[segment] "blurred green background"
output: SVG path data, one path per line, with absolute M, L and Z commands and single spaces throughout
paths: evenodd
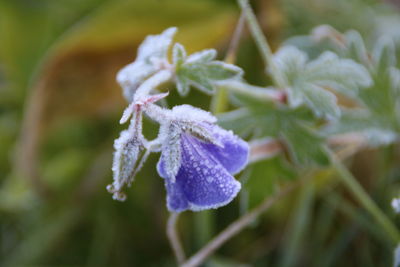
M 123 128 L 118 122 L 126 104 L 115 81 L 115 72 L 135 58 L 136 48 L 146 35 L 158 33 L 171 25 L 180 28 L 175 40 L 187 46 L 189 52 L 215 47 L 223 58 L 239 15 L 235 0 L 0 0 L 0 266 L 174 266 L 174 259 L 165 236 L 165 226 L 167 215 L 164 187 L 154 168 L 159 155 L 152 155 L 128 192 L 128 199 L 125 203 L 114 202 L 104 188 L 111 180 L 112 142 Z M 392 246 L 375 224 L 326 169 L 306 186 L 283 200 L 248 229 L 226 244 L 206 265 L 211 266 L 390 266 L 392 261 Z M 400 6 L 397 1 L 357 0 L 259 0 L 252 3 L 273 49 L 291 36 L 308 34 L 313 27 L 327 23 L 342 31 L 356 28 L 371 44 L 378 36 L 389 34 L 400 41 Z M 230 205 L 215 211 L 211 221 L 202 222 L 191 212 L 184 213 L 179 225 L 186 252 L 191 254 L 201 247 L 211 236 L 276 189 L 280 179 L 296 176 L 292 169 L 283 172 L 282 160 L 278 158 L 254 164 L 244 173 L 246 186 L 240 197 Z M 351 158 L 351 169 L 382 209 L 395 219 L 389 204 L 392 197 L 398 194 L 400 175 L 400 151 L 397 145 L 379 149 L 363 151 Z M 241 40 L 237 64 L 245 69 L 247 81 L 260 85 L 267 85 L 261 58 L 247 32 Z M 188 98 L 182 99 L 173 91 L 168 104 L 187 103 L 207 109 L 211 98 L 193 90 Z M 156 135 L 156 125 L 146 121 L 145 127 L 148 137 Z

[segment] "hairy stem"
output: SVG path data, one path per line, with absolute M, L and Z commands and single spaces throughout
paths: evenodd
M 285 196 L 289 193 L 293 191 L 301 183 L 294 183 L 285 188 L 275 195 L 265 198 L 264 201 L 251 211 L 238 219 L 229 225 L 228 227 L 215 237 L 206 245 L 194 255 L 188 259 L 185 263 L 182 264 L 182 267 L 195 267 L 201 264 L 212 254 L 220 247 L 226 242 L 252 223 L 258 217 L 267 210 L 280 199 Z
M 275 89 L 270 87 L 268 88 L 250 85 L 240 81 L 228 80 L 226 81 L 220 81 L 215 84 L 219 90 L 218 91 L 224 90 L 228 90 L 260 100 L 265 101 L 281 103 L 285 101 L 286 97 L 286 93 L 280 90 Z
M 176 230 L 177 221 L 179 217 L 179 213 L 171 213 L 168 219 L 167 226 L 167 236 L 176 259 L 179 265 L 181 265 L 185 260 L 185 254 Z
M 245 19 L 243 11 L 236 25 L 235 31 L 230 42 L 229 47 L 224 60 L 226 62 L 232 64 L 236 61 L 236 57 L 237 51 L 239 45 L 240 37 L 242 36 L 244 25 Z M 219 88 L 214 96 L 213 96 L 211 104 L 211 111 L 216 114 L 223 112 L 227 109 L 228 103 L 228 96 L 227 92 L 225 88 Z
M 249 4 L 248 0 L 238 0 L 239 5 L 241 8 L 244 14 L 251 33 L 255 41 L 257 46 L 261 53 L 261 55 L 265 64 L 269 69 L 269 71 L 275 84 L 281 89 L 285 88 L 286 84 L 282 76 L 273 59 L 273 55 L 270 47 L 258 23 L 255 15 Z
M 244 13 L 242 12 L 236 26 L 235 31 L 230 42 L 229 47 L 224 60 L 225 62 L 230 64 L 234 64 L 236 60 L 237 52 L 241 36 L 242 36 L 243 31 L 244 27 L 245 19 Z
M 135 103 L 142 100 L 154 89 L 158 87 L 160 85 L 168 81 L 172 78 L 172 74 L 171 70 L 160 70 L 149 78 L 139 86 L 134 96 L 134 101 Z
M 331 154 L 331 159 L 332 165 L 336 171 L 342 181 L 347 187 L 363 207 L 365 208 L 388 235 L 389 239 L 391 239 L 395 245 L 400 241 L 400 234 L 398 230 L 394 224 L 390 220 L 386 215 L 376 204 L 370 197 L 347 168 L 337 159 L 335 155 Z

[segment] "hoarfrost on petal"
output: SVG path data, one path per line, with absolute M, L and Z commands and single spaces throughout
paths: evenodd
M 211 123 L 215 123 L 217 120 L 210 112 L 194 107 L 190 105 L 178 105 L 180 106 L 176 106 L 172 109 L 172 113 L 174 117 L 174 119 L 184 121 L 205 122 Z
M 235 180 L 233 176 L 216 160 L 211 156 L 208 153 L 196 138 L 186 134 L 182 134 L 181 144 L 182 148 L 182 163 L 174 182 L 169 179 L 165 167 L 165 163 L 162 157 L 157 165 L 157 169 L 161 177 L 167 178 L 165 180 L 167 191 L 167 206 L 170 211 L 179 212 L 189 209 L 195 211 L 220 207 L 230 203 L 240 190 L 241 186 L 239 182 Z M 205 170 L 210 174 L 206 175 L 202 172 Z M 194 168 L 195 163 L 198 167 Z

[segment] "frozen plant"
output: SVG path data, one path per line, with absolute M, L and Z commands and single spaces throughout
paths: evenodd
M 194 86 L 203 91 L 211 93 L 215 91 L 215 81 L 239 79 L 242 73 L 241 69 L 235 66 L 214 60 L 216 54 L 215 50 L 207 50 L 187 56 L 182 45 L 175 43 L 172 64 L 168 63 L 167 52 L 177 28 L 169 28 L 159 35 L 149 36 L 138 49 L 138 55 L 135 61 L 124 68 L 117 74 L 117 79 L 124 91 L 124 96 L 130 103 L 124 112 L 120 122 L 125 123 L 132 115 L 129 128 L 123 131 L 114 144 L 115 149 L 113 166 L 114 182 L 106 188 L 112 193 L 114 199 L 123 201 L 127 197 L 122 191 L 125 185 L 130 186 L 136 174 L 140 171 L 150 152 L 162 152 L 157 168 L 159 175 L 164 178 L 167 191 L 167 206 L 170 211 L 179 212 L 186 210 L 196 211 L 219 207 L 227 204 L 234 199 L 241 187 L 240 183 L 232 176 L 242 170 L 248 162 L 249 150 L 248 144 L 230 131 L 225 130 L 215 124 L 217 119 L 208 112 L 188 105 L 176 106 L 170 109 L 160 107 L 154 103 L 167 96 L 169 93 L 154 94 L 159 86 L 168 81 L 176 81 L 178 91 L 183 95 L 187 94 L 190 86 Z M 142 133 L 142 114 L 146 115 L 151 119 L 160 124 L 158 137 L 150 141 L 146 140 Z
M 147 37 L 139 48 L 136 60 L 118 72 L 117 79 L 129 104 L 123 113 L 120 123 L 130 121 L 130 125 L 115 142 L 115 148 L 113 168 L 114 180 L 108 189 L 116 200 L 125 200 L 124 187 L 129 186 L 151 153 L 161 152 L 157 167 L 158 174 L 164 179 L 167 193 L 167 206 L 171 214 L 166 231 L 178 262 L 186 267 L 198 266 L 220 246 L 250 224 L 280 198 L 292 191 L 297 186 L 308 184 L 307 178 L 315 176 L 315 172 L 328 167 L 335 172 L 354 197 L 369 213 L 394 243 L 400 242 L 400 233 L 388 217 L 384 214 L 341 161 L 363 148 L 386 145 L 398 142 L 400 135 L 400 71 L 397 67 L 394 45 L 390 39 L 379 39 L 370 53 L 358 32 L 352 31 L 343 34 L 326 25 L 318 27 L 309 35 L 298 38 L 317 47 L 320 41 L 332 42 L 332 47 L 312 56 L 289 40 L 273 54 L 247 1 L 239 0 L 242 14 L 257 45 L 265 64 L 265 72 L 272 82 L 268 87 L 251 85 L 244 80 L 242 69 L 232 64 L 216 60 L 216 50 L 208 49 L 189 55 L 181 44 L 172 42 L 177 28 L 169 28 L 160 34 Z M 293 182 L 273 195 L 269 196 L 251 211 L 246 212 L 194 255 L 186 260 L 175 229 L 177 214 L 186 210 L 199 211 L 223 206 L 232 201 L 241 189 L 241 183 L 232 176 L 245 168 L 249 162 L 278 157 L 278 171 L 292 177 L 304 176 L 300 182 Z M 186 96 L 193 88 L 210 95 L 218 110 L 223 112 L 218 121 L 210 112 L 188 105 L 180 105 L 170 108 L 161 106 L 155 103 L 169 95 L 164 86 L 173 83 L 181 96 Z M 142 120 L 143 114 L 160 125 L 158 136 L 153 140 L 147 140 L 142 133 Z M 228 53 L 230 62 L 237 46 L 244 20 L 240 19 Z M 230 130 L 258 138 L 248 144 Z M 231 93 L 235 109 L 230 111 L 225 110 Z M 400 205 L 398 199 L 393 199 L 393 206 L 397 211 Z M 343 106 L 345 98 L 352 106 Z M 172 55 L 170 60 L 167 52 L 172 48 Z

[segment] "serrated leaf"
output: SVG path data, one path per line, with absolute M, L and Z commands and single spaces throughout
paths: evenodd
M 303 95 L 307 104 L 314 110 L 316 116 L 321 117 L 326 116 L 330 119 L 340 117 L 341 111 L 339 107 L 336 102 L 337 101 L 336 97 L 332 92 L 325 90 L 320 87 L 310 84 L 308 87 L 303 89 Z
M 195 53 L 187 57 L 186 61 L 176 69 L 176 79 L 178 92 L 183 96 L 187 94 L 191 85 L 208 94 L 214 94 L 216 89 L 214 83 L 215 82 L 230 79 L 238 79 L 243 75 L 243 71 L 239 67 L 219 61 L 212 60 L 215 58 L 216 54 L 215 50 L 210 49 Z
M 176 69 L 177 68 L 186 60 L 186 53 L 185 49 L 181 44 L 177 43 L 176 42 L 173 48 L 173 56 L 172 54 L 173 64 Z
M 206 74 L 209 79 L 213 81 L 218 81 L 225 80 L 233 78 L 237 78 L 243 75 L 243 73 L 242 69 L 234 65 L 225 63 L 221 61 L 214 61 L 207 64 L 205 70 L 206 70 Z
M 290 154 L 295 163 L 301 165 L 305 166 L 310 165 L 320 165 L 324 166 L 329 165 L 329 159 L 326 148 L 324 146 L 324 142 L 322 137 L 318 135 L 310 129 L 298 122 L 294 122 L 289 125 L 286 125 L 286 129 L 285 129 L 280 133 L 284 138 L 284 142 L 286 142 L 289 149 Z
M 384 72 L 389 68 L 391 67 L 395 67 L 397 62 L 396 55 L 396 50 L 395 45 L 392 39 L 385 36 L 383 36 L 377 41 L 372 52 L 372 58 L 374 65 L 374 69 L 376 73 L 376 75 L 379 75 Z
M 369 145 L 374 146 L 386 145 L 392 143 L 398 139 L 397 134 L 392 128 L 390 120 L 383 118 L 378 115 L 372 114 L 364 110 L 354 111 L 355 110 L 345 112 L 339 121 L 326 127 L 323 132 L 326 135 L 333 135 L 353 133 L 358 133 L 362 135 L 367 141 Z
M 252 131 L 253 136 L 258 138 L 267 137 L 271 137 L 278 138 L 286 144 L 293 162 L 297 165 L 303 166 L 318 165 L 325 165 L 329 163 L 324 144 L 324 140 L 312 126 L 317 123 L 309 110 L 304 107 L 294 109 L 284 106 L 279 106 L 241 95 L 240 100 L 245 106 L 238 111 L 230 112 L 219 117 L 219 121 L 224 127 L 229 128 L 233 126 L 237 132 L 243 131 L 243 127 L 248 131 Z
M 335 90 L 349 96 L 355 96 L 359 87 L 365 87 L 371 85 L 371 79 L 368 72 L 363 66 L 348 59 L 341 59 L 331 52 L 325 52 L 316 59 L 309 62 L 306 54 L 294 47 L 288 46 L 282 48 L 275 54 L 274 59 L 276 65 L 282 74 L 285 80 L 288 92 L 288 102 L 292 109 L 304 104 L 309 107 L 317 117 L 336 118 L 340 116 L 340 110 L 337 104 L 336 96 L 326 88 Z
M 307 82 L 316 84 L 316 85 L 329 87 L 348 96 L 354 96 L 360 87 L 367 87 L 371 85 L 372 81 L 367 69 L 361 65 L 349 59 L 341 59 L 335 54 L 331 52 L 325 52 L 316 59 L 308 64 L 304 72 L 305 79 Z
M 285 79 L 288 86 L 295 83 L 298 78 L 300 73 L 306 64 L 308 58 L 306 54 L 298 49 L 292 46 L 285 46 L 280 49 L 277 52 L 274 56 L 274 61 L 276 65 L 283 75 Z
M 167 53 L 172 41 L 172 39 L 177 30 L 174 26 L 167 29 L 158 35 L 149 35 L 138 48 L 137 56 L 134 62 L 126 66 L 117 73 L 117 80 L 123 89 L 124 96 L 129 103 L 133 100 L 133 96 L 136 90 L 144 80 L 159 70 L 162 63 L 167 61 Z
M 359 32 L 352 30 L 349 31 L 345 33 L 346 47 L 347 47 L 346 56 L 354 60 L 363 64 L 364 65 L 368 65 L 369 60 L 367 51 L 366 46 L 362 37 Z
M 178 83 L 181 83 L 187 86 L 193 86 L 202 91 L 208 94 L 212 94 L 215 92 L 215 88 L 210 80 L 207 76 L 206 66 L 202 64 L 191 64 L 189 65 L 182 65 L 180 69 L 178 70 L 176 75 Z M 189 88 L 185 88 L 184 92 L 189 91 Z
M 206 49 L 192 54 L 188 57 L 187 62 L 188 63 L 207 63 L 215 59 L 217 53 L 215 49 Z

